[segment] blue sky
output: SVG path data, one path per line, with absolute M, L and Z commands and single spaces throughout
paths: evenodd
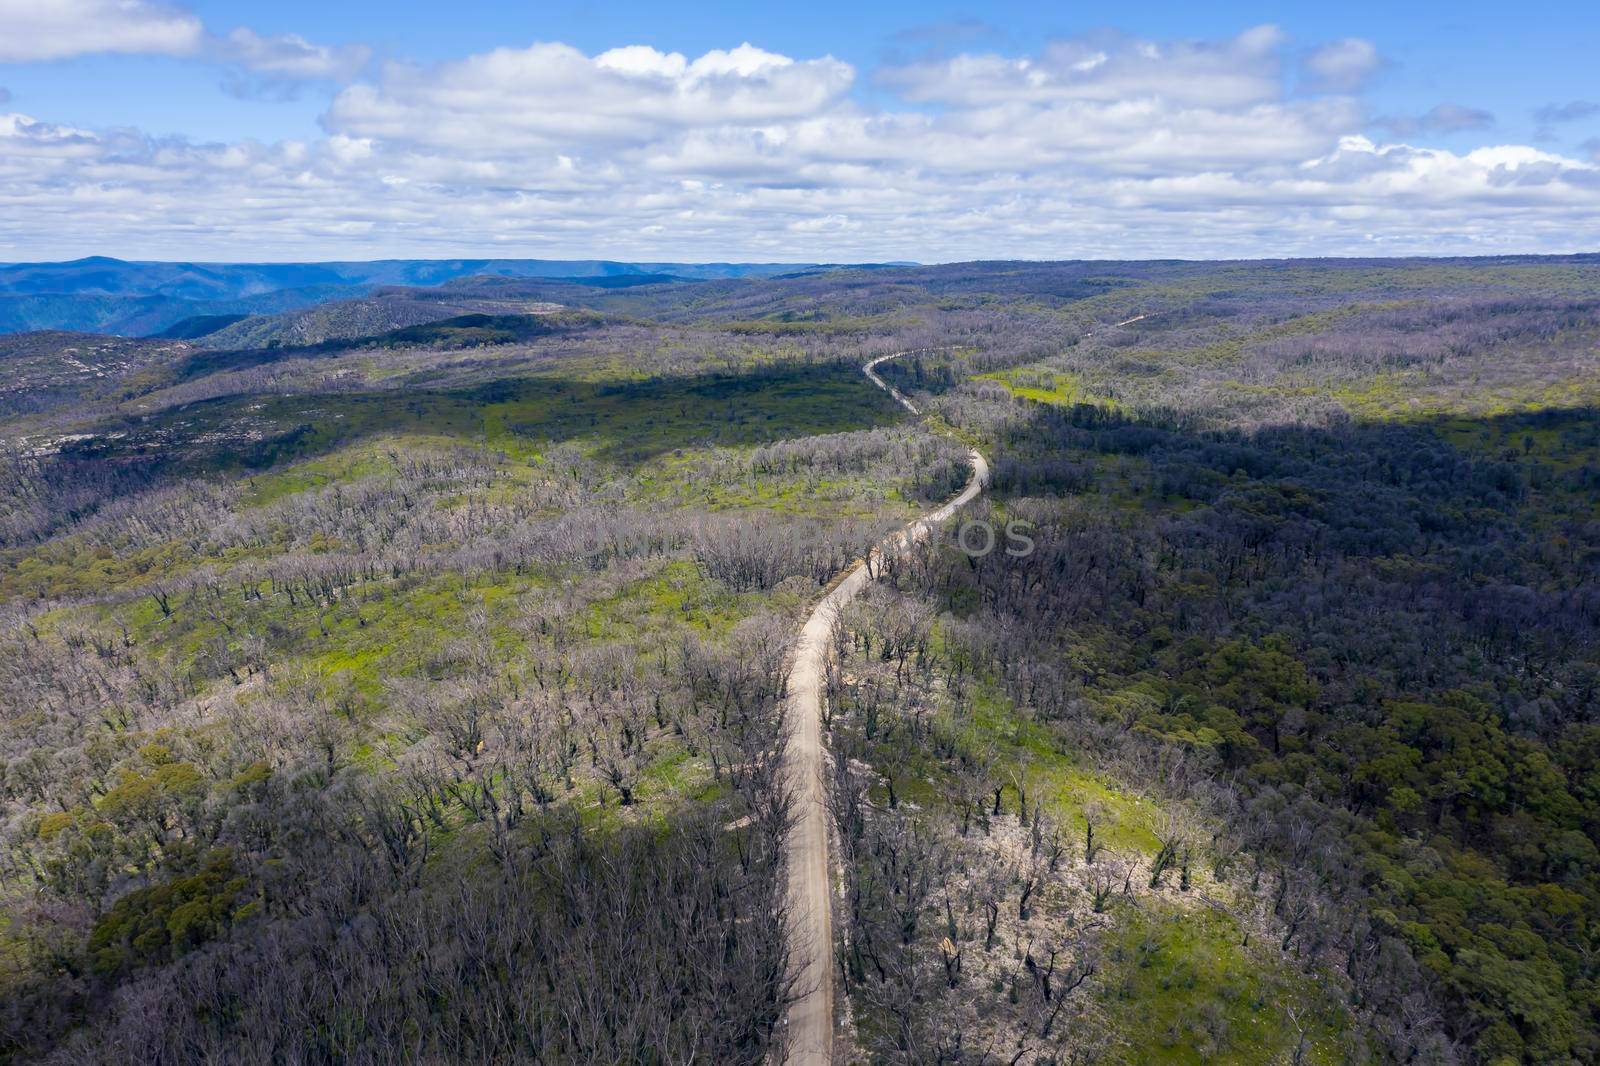
M 0 0 L 0 260 L 99 254 L 154 258 L 270 259 L 485 255 L 683 259 L 920 259 L 1451 253 L 1593 250 L 1600 241 L 1600 81 L 1592 74 L 1600 17 L 1590 4 L 1256 5 L 833 4 L 756 5 L 218 2 L 166 5 L 137 0 Z

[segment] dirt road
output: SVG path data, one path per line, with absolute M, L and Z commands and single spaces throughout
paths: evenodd
M 962 491 L 949 502 L 884 541 L 871 553 L 873 568 L 858 561 L 814 608 L 801 632 L 789 678 L 787 720 L 792 731 L 785 752 L 786 771 L 794 800 L 795 825 L 786 843 L 791 966 L 799 999 L 788 1010 L 785 1064 L 789 1066 L 830 1066 L 834 1039 L 834 988 L 828 798 L 821 720 L 822 683 L 833 617 L 867 585 L 881 555 L 895 553 L 924 538 L 982 492 L 989 479 L 989 466 L 984 456 L 974 449 L 969 454 L 973 473 Z M 914 416 L 921 413 L 914 403 L 875 372 L 881 363 L 908 354 L 951 349 L 920 348 L 878 357 L 863 366 L 864 375 Z M 1130 325 L 1149 316 L 1142 314 L 1111 324 L 1110 329 Z M 1085 340 L 1099 329 L 1083 334 Z
M 858 561 L 814 608 L 801 632 L 788 685 L 788 721 L 792 731 L 784 757 L 795 806 L 795 825 L 786 843 L 791 964 L 800 998 L 788 1009 L 786 1063 L 790 1066 L 828 1066 L 832 1061 L 834 1002 L 833 946 L 829 852 L 829 817 L 821 718 L 823 677 L 833 617 L 869 583 L 873 569 Z M 892 554 L 923 538 L 981 492 L 990 475 L 986 459 L 975 450 L 969 453 L 973 472 L 963 490 L 945 505 L 901 530 L 874 549 L 873 560 L 886 553 Z M 879 363 L 911 352 L 903 352 L 874 359 L 863 368 L 867 377 L 913 414 L 920 414 L 916 405 L 874 372 Z

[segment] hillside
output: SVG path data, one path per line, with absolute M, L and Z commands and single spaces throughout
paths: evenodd
M 446 293 L 423 290 L 381 290 L 371 296 L 355 300 L 326 302 L 305 310 L 270 316 L 250 316 L 205 334 L 198 342 L 210 348 L 255 348 L 316 345 L 327 341 L 352 340 L 467 315 L 545 315 L 560 309 L 560 305 L 538 300 L 452 298 Z
M 98 334 L 49 331 L 0 336 L 0 418 L 14 420 L 66 409 L 81 417 L 98 404 L 127 394 L 129 380 L 153 368 L 175 365 L 192 351 L 194 346 L 181 340 L 125 338 Z

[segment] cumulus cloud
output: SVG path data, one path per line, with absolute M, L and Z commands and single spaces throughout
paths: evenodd
M 1291 45 L 1277 29 L 1265 26 L 1219 41 L 1159 41 L 1106 33 L 1052 42 L 1021 58 L 980 51 L 895 64 L 880 72 L 874 108 L 851 96 L 857 72 L 834 57 L 789 57 L 748 44 L 691 56 L 638 44 L 590 54 L 557 42 L 505 48 L 434 66 L 390 64 L 338 92 L 323 118 L 324 135 L 302 142 L 203 145 L 149 138 L 130 131 L 86 131 L 16 115 L 0 118 L 0 260 L 104 252 L 183 258 L 497 254 L 651 259 L 744 258 L 815 260 L 1188 256 L 1562 250 L 1600 241 L 1600 165 L 1515 144 L 1454 152 L 1360 136 L 1369 113 L 1346 92 L 1289 96 L 1282 86 Z M 1480 129 L 1488 115 L 1448 103 L 1404 122 L 1421 132 Z M 299 77 L 319 76 L 339 64 L 308 45 L 279 57 Z M 1364 66 L 1347 59 L 1325 67 L 1341 78 Z
M 357 135 L 500 155 L 570 143 L 644 144 L 680 129 L 729 123 L 750 125 L 799 118 L 822 111 L 838 100 L 853 82 L 854 69 L 830 56 L 801 62 L 745 44 L 733 49 L 711 51 L 691 61 L 679 53 L 663 53 L 645 45 L 617 48 L 591 57 L 563 43 L 541 43 L 520 49 L 502 48 L 464 60 L 427 68 L 397 64 L 387 66 L 378 84 L 360 84 L 344 90 L 333 102 L 325 122 L 331 128 Z
M 389 66 L 376 84 L 355 84 L 338 95 L 323 122 L 329 130 L 427 152 L 446 149 L 496 161 L 556 150 L 587 165 L 643 166 L 658 173 L 756 176 L 812 183 L 862 180 L 859 168 L 896 166 L 951 172 L 1094 165 L 1115 170 L 1147 171 L 1279 161 L 1321 151 L 1360 119 L 1351 100 L 1280 100 L 1282 33 L 1266 25 L 1221 42 L 1158 42 L 1109 34 L 1052 42 L 1035 56 L 1012 58 L 983 53 L 889 67 L 878 77 L 919 109 L 869 112 L 846 98 L 855 71 L 831 57 L 800 61 L 749 46 L 689 58 L 638 44 L 589 56 L 560 43 L 501 50 L 434 67 Z
M 1308 83 L 1314 88 L 1325 91 L 1348 92 L 1360 89 L 1380 67 L 1381 60 L 1375 44 L 1362 38 L 1350 37 L 1315 48 L 1305 57 L 1304 70 Z
M 0 61 L 21 62 L 59 59 L 89 53 L 143 53 L 181 55 L 197 52 L 204 40 L 203 24 L 191 14 L 171 7 L 137 0 L 0 0 Z
M 857 160 L 870 162 L 873 153 L 951 170 L 1096 166 L 1109 170 L 1147 173 L 1281 161 L 1321 150 L 1358 120 L 1354 102 L 1334 100 L 1285 101 L 1281 93 L 1283 32 L 1267 24 L 1225 40 L 1160 42 L 1110 32 L 1052 42 L 1032 57 L 969 54 L 890 67 L 880 72 L 879 83 L 932 110 L 891 119 L 835 118 L 826 134 L 813 137 L 821 150 L 852 150 Z
M 885 114 L 844 111 L 799 122 L 753 130 L 729 127 L 698 130 L 653 145 L 644 165 L 660 172 L 766 174 L 770 180 L 879 180 L 861 171 L 887 172 L 911 167 L 924 174 L 966 175 L 1002 171 L 1044 177 L 1053 172 L 1155 174 L 1209 167 L 1231 167 L 1283 162 L 1322 149 L 1357 119 L 1355 109 L 1339 105 L 1288 108 L 1266 105 L 1232 111 L 1172 108 L 1153 100 L 1106 104 L 1076 102 L 1028 108 Z
M 1452 133 L 1491 128 L 1495 122 L 1495 115 L 1485 110 L 1444 102 L 1417 116 L 1392 116 L 1378 119 L 1373 124 L 1387 129 L 1400 136 L 1409 136 L 1419 133 Z

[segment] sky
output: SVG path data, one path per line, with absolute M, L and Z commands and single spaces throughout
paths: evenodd
M 176 6 L 139 0 L 0 0 L 0 261 L 43 261 L 102 254 L 132 259 L 235 261 L 487 257 L 796 262 L 1427 255 L 1600 251 L 1600 5 L 1525 3 L 1178 4 L 914 3 L 541 3 L 216 0 Z

